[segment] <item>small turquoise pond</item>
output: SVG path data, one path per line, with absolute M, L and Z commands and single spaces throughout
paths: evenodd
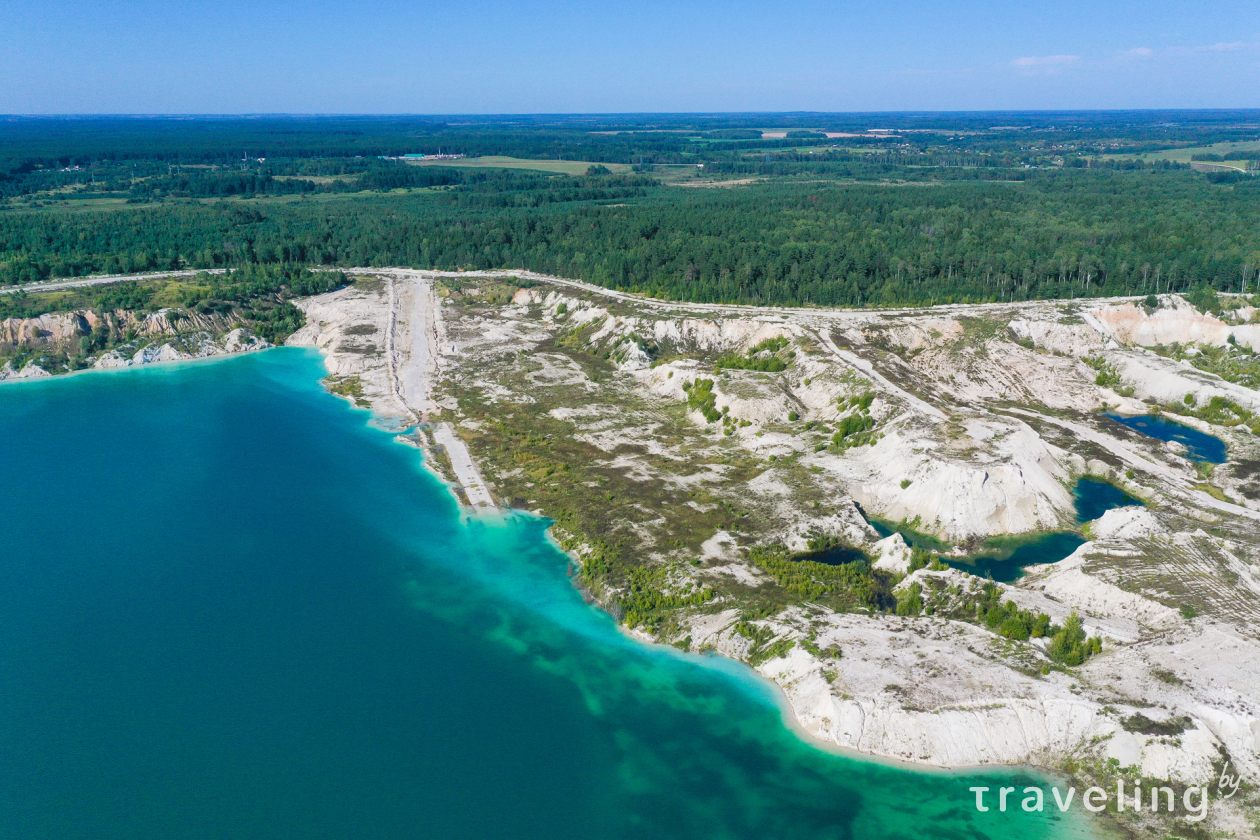
M 1226 444 L 1218 438 L 1192 428 L 1166 419 L 1157 415 L 1125 416 L 1109 413 L 1104 416 L 1120 424 L 1153 438 L 1164 441 L 1176 441 L 1187 447 L 1187 457 L 1191 460 L 1217 464 L 1226 462 Z
M 949 544 L 936 538 L 884 520 L 869 517 L 863 514 L 869 524 L 883 539 L 895 533 L 900 533 L 907 544 L 913 548 L 918 548 L 928 551 L 940 551 L 948 548 Z
M 940 558 L 950 567 L 1000 582 L 1013 582 L 1023 576 L 1025 568 L 1031 565 L 1054 563 L 1067 557 L 1087 540 L 1072 532 L 1053 532 L 1024 541 L 1017 538 L 999 538 L 988 541 L 980 553 L 964 558 Z M 1086 478 L 1078 481 L 1074 491 L 1078 523 L 1093 521 L 1110 509 L 1143 504 L 1124 491 L 1104 481 Z M 941 545 L 931 538 L 894 527 L 880 520 L 868 519 L 869 524 L 884 538 L 899 530 L 909 545 L 935 550 Z
M 1141 506 L 1142 502 L 1109 483 L 1095 479 L 1081 478 L 1074 489 L 1077 512 L 1077 523 L 1084 523 L 1099 518 L 1108 510 L 1128 506 Z
M 1018 543 L 1008 540 L 992 541 L 986 553 L 963 559 L 942 558 L 947 565 L 983 577 L 989 577 L 998 582 L 1010 583 L 1023 576 L 1025 567 L 1038 564 L 1055 563 L 1065 558 L 1087 541 L 1073 532 L 1054 532 L 1036 538 L 1028 542 Z

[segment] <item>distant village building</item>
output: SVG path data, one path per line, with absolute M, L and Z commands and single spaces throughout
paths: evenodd
M 418 154 L 411 153 L 398 156 L 378 156 L 379 159 L 390 160 L 419 161 L 446 160 L 454 160 L 464 158 L 465 154 Z

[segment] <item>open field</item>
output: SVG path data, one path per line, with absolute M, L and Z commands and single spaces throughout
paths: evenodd
M 191 198 L 175 198 L 164 201 L 144 202 L 131 202 L 124 198 L 115 196 L 99 197 L 77 197 L 63 201 L 39 199 L 25 205 L 16 203 L 0 206 L 0 211 L 8 213 L 45 213 L 70 214 L 112 210 L 156 210 L 173 205 L 194 206 L 232 205 L 241 206 L 259 206 L 333 204 L 373 197 L 415 195 L 438 192 L 442 188 L 409 187 L 382 191 L 368 190 L 349 192 L 240 196 L 218 196 Z
M 600 163 L 585 161 L 549 160 L 545 159 L 523 159 L 505 156 L 482 156 L 454 160 L 406 161 L 411 166 L 435 166 L 469 168 L 494 168 L 523 169 L 569 175 L 584 175 L 590 166 L 604 166 L 617 175 L 630 172 L 632 168 L 630 164 Z
M 1241 142 L 1223 142 L 1207 145 L 1187 147 L 1134 154 L 1119 154 L 1103 155 L 1103 159 L 1118 160 L 1131 160 L 1140 159 L 1146 161 L 1166 160 L 1183 163 L 1190 163 L 1194 155 L 1205 154 L 1225 155 L 1230 152 L 1241 151 L 1254 153 L 1252 159 L 1260 159 L 1260 145 L 1255 141 L 1243 141 Z M 1246 161 L 1239 160 L 1225 161 L 1225 164 L 1242 166 Z

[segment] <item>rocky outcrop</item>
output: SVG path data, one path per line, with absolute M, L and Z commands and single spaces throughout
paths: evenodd
M 87 310 L 46 314 L 26 319 L 11 318 L 0 321 L 0 345 L 73 349 L 81 338 L 102 332 L 141 338 L 173 337 L 182 334 L 202 332 L 217 335 L 228 332 L 232 325 L 232 318 L 216 313 L 205 314 L 181 309 L 163 309 L 152 313 L 118 310 L 107 312 Z
M 6 361 L 4 365 L 0 370 L 0 380 L 16 380 L 46 377 L 52 374 L 32 362 L 29 362 L 19 369 L 15 369 L 10 361 Z
M 121 310 L 102 312 L 87 310 L 48 314 L 26 319 L 7 319 L 0 323 L 0 350 L 18 351 L 43 358 L 52 357 L 51 370 L 30 362 L 16 372 L 8 362 L 0 372 L 0 379 L 16 379 L 66 372 L 70 366 L 65 359 L 76 358 L 79 365 L 100 369 L 111 369 L 160 362 L 193 359 L 262 349 L 272 346 L 245 327 L 234 326 L 234 320 L 220 314 L 205 314 L 172 309 L 148 313 Z M 99 349 L 102 345 L 113 347 L 103 353 Z
M 1090 313 L 1091 319 L 1107 337 L 1115 338 L 1121 345 L 1151 346 L 1181 344 L 1208 344 L 1218 346 L 1224 345 L 1233 331 L 1230 326 L 1212 315 L 1199 312 L 1183 299 L 1174 294 L 1161 297 L 1161 307 L 1151 312 L 1133 301 L 1101 307 Z
M 873 547 L 877 559 L 872 564 L 875 568 L 899 574 L 907 574 L 910 570 L 912 555 L 912 550 L 900 533 L 895 532 L 889 536 L 875 543 Z
M 125 345 L 105 353 L 93 361 L 91 367 L 99 369 L 114 369 L 154 363 L 202 358 L 265 349 L 273 345 L 243 328 L 237 328 L 218 338 L 208 333 L 179 336 L 176 341 L 159 343 L 154 341 L 136 348 L 134 344 Z
M 1071 517 L 1075 505 L 1066 485 L 1075 465 L 1070 454 L 1046 442 L 1024 422 L 1000 423 L 975 420 L 966 423 L 964 448 L 957 448 L 955 456 L 925 436 L 899 431 L 891 432 L 867 449 L 821 459 L 828 470 L 842 478 L 859 504 L 887 519 L 917 523 L 916 527 L 957 542 L 996 535 L 1055 529 Z M 978 448 L 986 443 L 984 460 L 963 454 Z

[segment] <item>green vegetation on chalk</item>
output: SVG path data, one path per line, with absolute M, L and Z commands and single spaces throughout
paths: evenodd
M 1019 641 L 1026 641 L 1033 638 L 1049 638 L 1046 653 L 1051 660 L 1070 667 L 1078 666 L 1091 656 L 1102 650 L 1101 639 L 1097 637 L 1087 637 L 1078 614 L 1072 613 L 1062 626 L 1053 625 L 1049 616 L 1043 613 L 1035 614 L 1019 607 L 1012 601 L 1000 602 L 1000 590 L 993 583 L 985 584 L 982 598 L 976 603 L 976 620 L 1004 637 Z
M 709 424 L 723 418 L 723 414 L 716 409 L 716 396 L 713 392 L 714 383 L 713 379 L 700 379 L 683 384 L 684 390 L 688 392 L 687 405 L 690 410 L 698 410 Z
M 832 565 L 814 561 L 793 559 L 785 547 L 774 545 L 751 547 L 748 558 L 753 565 L 769 574 L 781 588 L 797 597 L 830 605 L 843 610 L 859 608 L 879 610 L 887 606 L 890 600 L 891 575 L 874 569 L 865 561 Z
M 1094 380 L 1096 385 L 1114 390 L 1121 390 L 1122 378 L 1114 366 L 1101 357 L 1087 357 L 1082 360 L 1099 373 Z
M 719 372 L 724 369 L 737 369 L 768 372 L 779 372 L 788 368 L 788 361 L 777 354 L 791 343 L 786 337 L 778 337 L 760 342 L 743 355 L 731 354 L 720 357 L 715 363 L 715 369 Z
M 667 591 L 667 570 L 658 566 L 639 566 L 629 570 L 627 591 L 616 601 L 623 612 L 623 618 L 629 628 L 644 627 L 655 630 L 670 612 L 684 607 L 704 605 L 714 597 L 713 589 L 697 589 L 683 594 Z
M 1243 425 L 1248 426 L 1255 433 L 1260 434 L 1260 417 L 1250 410 L 1225 397 L 1218 395 L 1211 397 L 1205 405 L 1198 406 L 1195 402 L 1192 394 L 1187 394 L 1183 401 L 1170 404 L 1168 408 L 1171 412 L 1200 419 L 1213 424 L 1228 427 Z

